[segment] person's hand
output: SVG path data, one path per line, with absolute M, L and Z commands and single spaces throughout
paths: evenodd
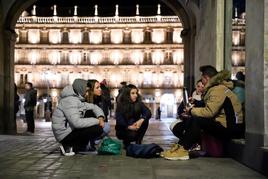
M 185 108 L 184 107 L 184 112 L 187 114 L 189 114 L 192 107 L 192 105 L 188 106 L 187 104 Z
M 104 118 L 102 117 L 97 118 L 99 119 L 99 125 L 103 128 L 104 128 L 105 122 L 104 123 Z
M 187 114 L 185 111 L 184 113 L 180 114 L 180 119 L 185 120 L 189 119 L 190 117 L 191 119 L 191 115 Z
M 136 131 L 137 129 L 136 123 L 133 124 L 129 126 L 128 127 L 129 130 Z
M 144 119 L 142 118 L 137 121 L 136 120 L 136 125 L 137 131 L 139 129 L 144 121 Z
M 193 104 L 195 99 L 191 97 L 188 98 L 189 103 Z

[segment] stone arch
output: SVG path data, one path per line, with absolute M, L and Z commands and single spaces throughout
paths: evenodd
M 4 67 L 0 67 L 2 72 L 1 86 L 0 95 L 1 95 L 0 102 L 0 106 L 2 109 L 0 112 L 1 119 L 0 122 L 0 133 L 16 133 L 16 121 L 10 119 L 14 118 L 13 110 L 14 106 L 13 102 L 14 94 L 14 54 L 16 34 L 14 29 L 18 18 L 24 10 L 33 4 L 38 0 L 28 0 L 22 1 L 18 0 L 14 0 L 5 3 L 4 5 L 2 0 L 0 6 L 2 6 L 8 11 L 0 14 L 1 22 L 0 30 L 2 38 L 2 47 L 0 46 L 0 51 L 3 51 L 1 61 Z M 192 6 L 196 7 L 195 3 L 191 1 L 190 2 L 182 0 L 162 0 L 163 4 L 164 3 L 171 9 L 181 18 L 183 27 L 184 29 L 181 34 L 183 38 L 185 59 L 184 68 L 184 79 L 185 85 L 191 90 L 194 83 L 194 52 L 195 42 L 194 38 L 195 34 L 196 22 L 195 16 L 192 10 Z

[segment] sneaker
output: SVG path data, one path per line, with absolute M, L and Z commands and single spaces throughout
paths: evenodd
M 76 154 L 73 152 L 73 148 L 71 147 L 65 146 L 65 147 L 62 145 L 60 145 L 60 150 L 62 155 L 67 156 L 73 156 Z
M 166 153 L 173 152 L 179 148 L 180 148 L 179 144 L 172 144 L 170 149 L 164 151 L 159 154 L 161 155 L 159 156 L 164 157 Z
M 172 160 L 188 160 L 189 158 L 189 152 L 182 147 L 180 147 L 174 150 L 169 150 L 165 152 L 163 156 L 165 159 Z

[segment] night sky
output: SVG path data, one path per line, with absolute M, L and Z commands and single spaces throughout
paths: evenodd
M 162 15 L 174 15 L 174 12 L 171 10 L 164 4 L 158 0 L 92 0 L 88 1 L 84 0 L 38 0 L 36 4 L 37 8 L 37 16 L 51 16 L 53 13 L 52 6 L 57 3 L 58 9 L 57 7 L 58 16 L 73 16 L 74 6 L 77 5 L 78 7 L 78 16 L 94 16 L 94 5 L 98 5 L 99 16 L 114 16 L 115 12 L 115 5 L 119 3 L 119 16 L 135 16 L 136 10 L 136 4 L 139 4 L 140 8 L 140 15 L 142 16 L 157 15 L 157 4 L 161 4 Z M 30 12 L 32 8 L 31 6 L 27 11 Z
M 57 3 L 58 9 L 57 7 L 58 16 L 73 16 L 74 7 L 76 4 L 78 7 L 78 16 L 94 16 L 94 5 L 98 5 L 99 16 L 114 16 L 115 10 L 115 5 L 119 3 L 119 16 L 135 16 L 136 10 L 136 4 L 139 4 L 140 8 L 140 16 L 151 16 L 157 14 L 157 4 L 161 4 L 161 15 L 174 15 L 174 12 L 159 0 L 88 0 L 90 1 L 82 0 L 38 0 L 36 4 L 37 8 L 37 16 L 53 16 L 53 10 L 52 6 Z M 245 0 L 233 0 L 233 6 L 238 8 L 238 15 L 245 11 Z M 32 7 L 31 7 L 26 10 L 29 12 L 31 11 Z

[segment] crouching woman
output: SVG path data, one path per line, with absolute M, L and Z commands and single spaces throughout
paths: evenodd
M 147 130 L 149 122 L 149 120 L 151 117 L 151 113 L 150 111 L 141 100 L 141 98 L 138 92 L 138 88 L 135 86 L 131 84 L 130 84 L 125 87 L 117 101 L 116 118 L 116 127 L 115 125 L 116 134 L 117 138 L 123 140 L 124 146 L 127 147 L 133 141 L 140 145 Z
M 87 81 L 82 79 L 76 79 L 73 84 L 65 87 L 61 93 L 59 102 L 57 107 L 53 113 L 52 118 L 52 129 L 55 137 L 58 142 L 62 144 L 60 147 L 62 154 L 67 155 L 74 155 L 75 152 L 84 151 L 88 149 L 91 149 L 94 144 L 94 140 L 100 136 L 103 132 L 104 122 L 104 115 L 102 110 L 96 105 L 89 103 L 84 102 L 84 97 L 86 92 L 87 86 Z M 83 118 L 84 114 L 86 110 L 92 110 L 95 114 L 96 117 Z

